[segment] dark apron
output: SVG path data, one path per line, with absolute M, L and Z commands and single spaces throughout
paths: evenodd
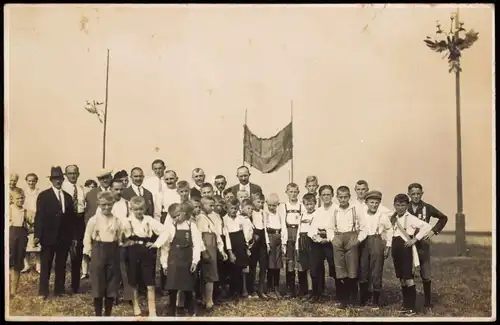
M 282 250 L 281 229 L 274 229 L 268 228 L 267 231 L 270 243 L 269 263 L 268 268 L 271 269 L 280 269 L 283 267 L 282 256 Z
M 249 266 L 249 257 L 247 254 L 247 247 L 246 240 L 244 236 L 243 230 L 240 230 L 236 232 L 229 233 L 230 241 L 231 241 L 232 251 L 236 258 L 235 265 L 243 267 L 243 268 Z
M 312 239 L 308 237 L 307 233 L 300 233 L 299 236 L 298 242 L 299 246 L 298 257 L 298 269 L 302 271 L 306 271 L 310 269 L 310 252 L 312 244 Z
M 202 261 L 201 265 L 202 277 L 205 282 L 218 282 L 217 259 L 217 251 L 218 253 L 217 244 L 217 238 L 215 233 L 203 232 L 202 234 L 202 238 L 208 254 L 209 260 Z
M 177 229 L 177 225 L 175 223 L 175 235 L 171 243 L 168 258 L 166 289 L 169 290 L 174 290 L 190 292 L 194 291 L 196 281 L 195 274 L 191 273 L 190 269 L 193 261 L 193 244 L 191 232 L 191 222 L 189 225 L 189 230 L 185 230 Z

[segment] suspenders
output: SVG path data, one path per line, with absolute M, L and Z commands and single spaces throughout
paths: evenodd
M 285 203 L 285 222 L 287 227 L 293 226 L 295 225 L 290 225 L 287 221 L 287 217 L 289 213 L 298 213 L 300 214 L 299 223 L 300 223 L 302 216 L 301 208 L 302 206 L 303 205 L 299 204 L 299 210 L 289 210 L 288 211 L 287 206 Z
M 353 206 L 352 211 L 352 230 L 350 231 L 355 232 L 356 230 L 356 223 L 357 219 L 355 206 Z M 338 233 L 337 218 L 338 209 L 336 208 L 334 211 L 334 225 L 335 233 Z

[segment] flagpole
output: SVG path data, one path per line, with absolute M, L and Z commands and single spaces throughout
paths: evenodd
M 293 100 L 291 100 L 291 105 L 290 109 L 291 117 L 291 123 L 292 133 L 291 131 L 292 137 L 292 151 L 291 164 L 290 179 L 293 184 L 294 176 L 294 158 L 293 149 L 294 151 L 293 144 Z
M 107 118 L 108 98 L 108 91 L 109 71 L 109 49 L 107 49 L 107 58 L 106 75 L 105 96 L 104 118 L 103 125 L 103 151 L 102 164 L 102 168 L 105 168 L 106 148 L 106 140 L 107 122 Z
M 245 114 L 244 123 L 244 127 L 243 138 L 244 136 L 243 143 L 243 158 L 242 166 L 245 166 L 245 130 L 247 123 L 247 108 L 245 108 Z

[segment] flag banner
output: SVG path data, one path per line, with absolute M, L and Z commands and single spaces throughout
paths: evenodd
M 289 161 L 293 157 L 292 123 L 290 123 L 272 138 L 260 138 L 251 132 L 247 125 L 244 126 L 244 161 L 250 165 L 263 173 L 271 173 L 277 170 Z

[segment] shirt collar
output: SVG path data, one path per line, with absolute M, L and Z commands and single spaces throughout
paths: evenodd
M 52 188 L 55 194 L 59 194 L 57 193 L 63 190 L 62 189 L 58 189 L 52 186 Z
M 341 210 L 346 212 L 355 207 L 354 205 L 350 203 L 348 207 L 345 209 L 344 209 L 338 205 L 338 210 Z
M 101 190 L 101 191 L 105 192 L 103 191 L 109 191 L 109 187 L 108 186 L 108 190 L 105 189 L 101 186 L 99 186 Z

